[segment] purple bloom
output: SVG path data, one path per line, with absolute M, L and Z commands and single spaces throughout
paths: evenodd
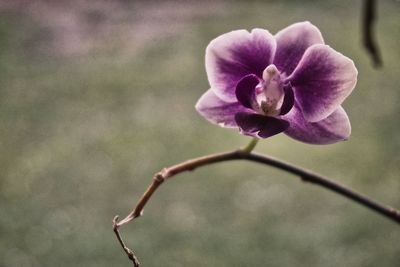
M 282 132 L 293 138 L 303 142 L 315 144 L 328 144 L 347 139 L 351 131 L 350 122 L 341 104 L 354 88 L 357 80 L 357 71 L 352 60 L 337 52 L 325 44 L 318 28 L 308 22 L 301 22 L 292 25 L 282 30 L 273 36 L 267 30 L 259 29 L 254 29 L 250 32 L 243 30 L 233 31 L 222 35 L 211 41 L 206 50 L 206 69 L 211 88 L 201 97 L 196 105 L 198 112 L 208 120 L 223 127 L 234 128 L 239 128 L 241 134 L 262 138 L 266 138 Z

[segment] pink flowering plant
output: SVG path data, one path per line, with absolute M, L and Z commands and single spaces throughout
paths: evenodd
M 354 88 L 357 81 L 357 70 L 352 60 L 325 44 L 319 29 L 307 21 L 293 24 L 274 35 L 263 29 L 254 29 L 250 32 L 242 29 L 226 33 L 211 41 L 206 50 L 206 71 L 211 88 L 203 94 L 196 104 L 197 111 L 209 121 L 227 128 L 237 128 L 241 134 L 254 137 L 247 147 L 188 160 L 164 169 L 154 175 L 153 180 L 134 208 L 123 220 L 119 221 L 117 215 L 113 221 L 113 229 L 121 246 L 135 266 L 139 266 L 139 262 L 133 251 L 126 246 L 120 234 L 119 227 L 142 215 L 143 208 L 156 190 L 164 181 L 180 173 L 208 165 L 233 160 L 245 160 L 268 165 L 298 176 L 303 181 L 315 184 L 346 197 L 400 224 L 400 211 L 381 204 L 369 198 L 325 177 L 283 161 L 264 155 L 252 152 L 258 140 L 270 137 L 283 132 L 290 137 L 305 143 L 316 144 L 330 144 L 347 139 L 351 131 L 349 119 L 341 104 Z
M 292 25 L 280 31 L 273 36 L 267 30 L 259 29 L 254 29 L 250 32 L 243 30 L 233 31 L 222 35 L 211 41 L 206 50 L 206 69 L 211 88 L 201 97 L 196 106 L 197 111 L 208 120 L 223 127 L 234 128 L 239 128 L 241 134 L 247 135 L 259 138 L 266 138 L 282 132 L 295 139 L 303 142 L 315 144 L 328 144 L 347 139 L 351 131 L 349 119 L 341 104 L 354 88 L 357 80 L 357 70 L 352 60 L 326 45 L 318 28 L 308 22 L 300 22 Z

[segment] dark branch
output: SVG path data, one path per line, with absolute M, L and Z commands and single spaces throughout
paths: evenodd
M 375 39 L 374 34 L 373 28 L 376 17 L 376 0 L 364 0 L 363 13 L 362 23 L 363 43 L 367 51 L 369 52 L 375 67 L 379 67 L 383 64 L 378 46 Z
M 293 174 L 299 177 L 304 181 L 312 183 L 323 187 L 348 198 L 400 224 L 400 212 L 397 210 L 379 203 L 369 198 L 325 177 L 283 161 L 274 158 L 269 156 L 248 152 L 245 149 L 210 155 L 186 161 L 182 163 L 166 168 L 153 176 L 153 181 L 142 196 L 130 214 L 119 223 L 116 216 L 113 221 L 113 229 L 124 251 L 133 262 L 135 267 L 139 266 L 139 263 L 133 252 L 123 242 L 118 229 L 122 225 L 127 223 L 136 218 L 141 216 L 144 207 L 158 187 L 167 179 L 173 176 L 186 171 L 190 171 L 202 166 L 210 165 L 219 162 L 235 160 L 246 160 L 272 166 L 279 169 Z

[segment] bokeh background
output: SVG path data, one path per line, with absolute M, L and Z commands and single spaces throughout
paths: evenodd
M 196 113 L 193 105 L 208 86 L 204 65 L 204 51 L 209 41 L 222 33 L 239 28 L 265 27 L 273 33 L 295 22 L 309 20 L 320 28 L 327 43 L 354 60 L 359 71 L 359 79 L 356 89 L 343 105 L 351 118 L 353 130 L 349 141 L 329 146 L 306 145 L 281 135 L 260 142 L 257 150 L 305 167 L 335 179 L 384 203 L 400 208 L 400 137 L 399 133 L 400 93 L 399 81 L 400 69 L 400 2 L 379 0 L 376 30 L 384 62 L 384 68 L 374 69 L 361 43 L 361 1 L 77 1 L 3 1 L 0 7 L 0 266 L 10 267 L 99 266 L 131 266 L 112 233 L 111 222 L 114 215 L 126 215 L 150 182 L 153 174 L 162 168 L 193 157 L 239 147 L 249 140 L 236 132 L 211 125 Z M 151 200 L 140 219 L 121 229 L 127 244 L 135 250 L 144 266 L 303 266 L 400 267 L 400 233 L 398 225 L 358 205 L 330 192 L 302 182 L 289 174 L 247 162 L 230 162 L 204 168 L 175 177 L 164 184 Z

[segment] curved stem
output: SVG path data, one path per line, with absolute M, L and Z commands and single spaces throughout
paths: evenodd
M 347 187 L 331 180 L 328 178 L 312 172 L 308 170 L 277 159 L 272 157 L 256 153 L 250 152 L 254 147 L 257 142 L 253 140 L 246 148 L 222 153 L 208 155 L 203 157 L 192 159 L 164 169 L 154 175 L 152 182 L 133 209 L 124 219 L 118 222 L 118 216 L 113 219 L 113 229 L 122 247 L 128 256 L 133 262 L 135 266 L 139 266 L 139 262 L 133 252 L 124 243 L 119 232 L 119 227 L 142 215 L 142 212 L 146 204 L 158 187 L 167 179 L 180 173 L 187 171 L 191 171 L 199 167 L 221 162 L 235 160 L 245 160 L 259 163 L 271 166 L 293 174 L 301 178 L 302 181 L 309 182 L 330 190 L 348 198 L 366 207 L 391 220 L 400 224 L 400 211 L 388 206 L 379 203 L 366 196 L 354 191 Z
M 253 151 L 259 140 L 258 138 L 253 138 L 246 147 L 245 147 L 241 150 L 245 153 L 251 153 L 249 152 Z

